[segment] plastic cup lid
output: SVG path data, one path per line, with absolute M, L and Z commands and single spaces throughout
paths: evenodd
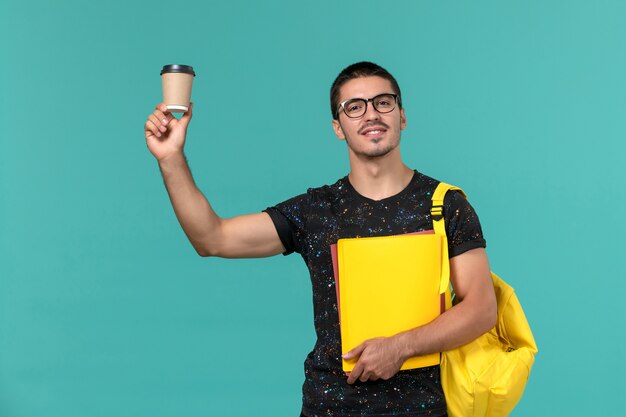
M 160 73 L 161 75 L 165 73 L 185 73 L 190 74 L 194 76 L 196 75 L 194 71 L 192 66 L 177 64 L 172 64 L 168 65 L 164 65 Z

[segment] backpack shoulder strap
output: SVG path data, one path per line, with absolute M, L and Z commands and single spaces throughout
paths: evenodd
M 446 193 L 450 190 L 455 190 L 460 191 L 462 195 L 466 198 L 466 194 L 459 188 L 443 182 L 440 182 L 432 196 L 431 217 L 432 219 L 434 232 L 442 237 L 442 261 L 440 287 L 440 294 L 443 294 L 450 289 L 450 277 L 448 245 L 443 212 L 443 206 Z

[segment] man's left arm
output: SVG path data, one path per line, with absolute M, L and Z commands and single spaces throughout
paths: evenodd
M 449 350 L 465 344 L 475 339 L 495 326 L 497 318 L 497 305 L 485 248 L 475 248 L 450 259 L 450 268 L 451 280 L 458 302 L 450 309 L 428 324 L 388 337 L 368 339 L 343 356 L 347 359 L 360 357 L 348 378 L 348 383 L 353 384 L 357 379 L 363 382 L 368 380 L 389 379 L 398 372 L 404 361 L 411 357 Z

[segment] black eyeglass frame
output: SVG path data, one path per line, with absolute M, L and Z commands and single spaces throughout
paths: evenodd
M 345 115 L 350 118 L 353 119 L 362 117 L 367 111 L 367 108 L 370 102 L 376 111 L 382 114 L 389 113 L 396 109 L 396 105 L 401 107 L 401 98 L 398 94 L 390 93 L 383 93 L 369 99 L 359 98 L 352 98 L 344 101 L 339 104 L 336 111 L 336 118 L 338 118 L 340 109 L 342 109 Z M 357 116 L 349 116 L 345 109 L 345 104 L 354 100 L 365 101 L 365 107 L 362 115 Z M 381 111 L 377 108 L 375 104 L 375 100 L 382 96 L 390 96 L 394 98 L 394 107 L 387 111 Z

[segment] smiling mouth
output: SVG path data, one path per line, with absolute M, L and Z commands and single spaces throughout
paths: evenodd
M 370 137 L 374 137 L 379 136 L 387 131 L 387 130 L 384 126 L 378 125 L 374 125 L 376 126 L 369 126 L 362 129 L 360 133 L 365 136 Z

